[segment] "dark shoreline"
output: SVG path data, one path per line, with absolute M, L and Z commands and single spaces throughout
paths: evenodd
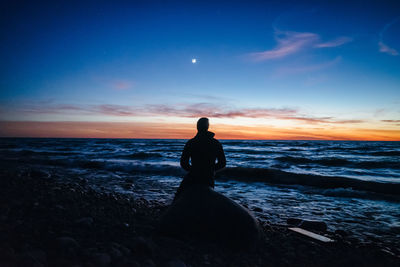
M 157 235 L 157 220 L 167 206 L 157 201 L 129 198 L 124 195 L 95 190 L 83 179 L 78 178 L 67 181 L 60 181 L 55 177 L 39 170 L 26 168 L 17 170 L 0 170 L 0 266 L 162 266 L 304 266 L 400 266 L 399 248 L 385 248 L 375 244 L 366 244 L 352 238 L 333 233 L 325 234 L 338 241 L 333 244 L 325 245 L 300 237 L 288 231 L 285 225 L 273 225 L 263 221 L 264 239 L 255 250 L 240 253 L 215 245 L 192 240 L 178 240 Z

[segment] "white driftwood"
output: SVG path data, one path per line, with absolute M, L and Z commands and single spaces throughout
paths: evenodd
M 327 243 L 329 242 L 333 242 L 335 241 L 327 237 L 311 232 L 301 228 L 293 227 L 295 228 L 288 228 L 288 229 L 297 233 L 301 234 L 319 241 Z

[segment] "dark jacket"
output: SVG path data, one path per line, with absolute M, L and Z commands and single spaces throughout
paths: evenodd
M 222 146 L 219 141 L 212 137 L 216 134 L 206 131 L 208 132 L 200 132 L 193 138 L 188 141 L 185 146 L 181 156 L 180 164 L 182 168 L 189 172 L 188 176 L 200 183 L 210 183 L 214 184 L 214 178 L 215 172 L 225 167 L 226 165 L 226 158 Z

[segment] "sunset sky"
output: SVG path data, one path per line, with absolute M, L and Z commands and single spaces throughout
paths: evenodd
M 199 2 L 111 1 L 53 1 L 58 3 L 34 1 L 2 1 L 0 8 L 1 47 L 0 52 L 0 136 L 19 137 L 90 137 L 113 138 L 189 138 L 195 134 L 195 123 L 200 116 L 210 117 L 211 129 L 219 139 L 318 139 L 341 140 L 400 140 L 400 1 L 306 1 L 259 1 Z

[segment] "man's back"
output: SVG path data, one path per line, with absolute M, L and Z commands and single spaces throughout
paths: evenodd
M 218 170 L 224 168 L 226 164 L 226 160 L 222 146 L 219 141 L 213 138 L 214 137 L 214 133 L 206 131 L 200 132 L 193 138 L 189 140 L 186 144 L 182 154 L 180 163 L 183 169 L 189 172 L 189 176 L 197 182 L 202 183 L 206 183 L 213 186 L 214 173 Z M 191 164 L 189 163 L 189 159 L 191 160 Z M 216 164 L 216 159 L 218 161 Z

